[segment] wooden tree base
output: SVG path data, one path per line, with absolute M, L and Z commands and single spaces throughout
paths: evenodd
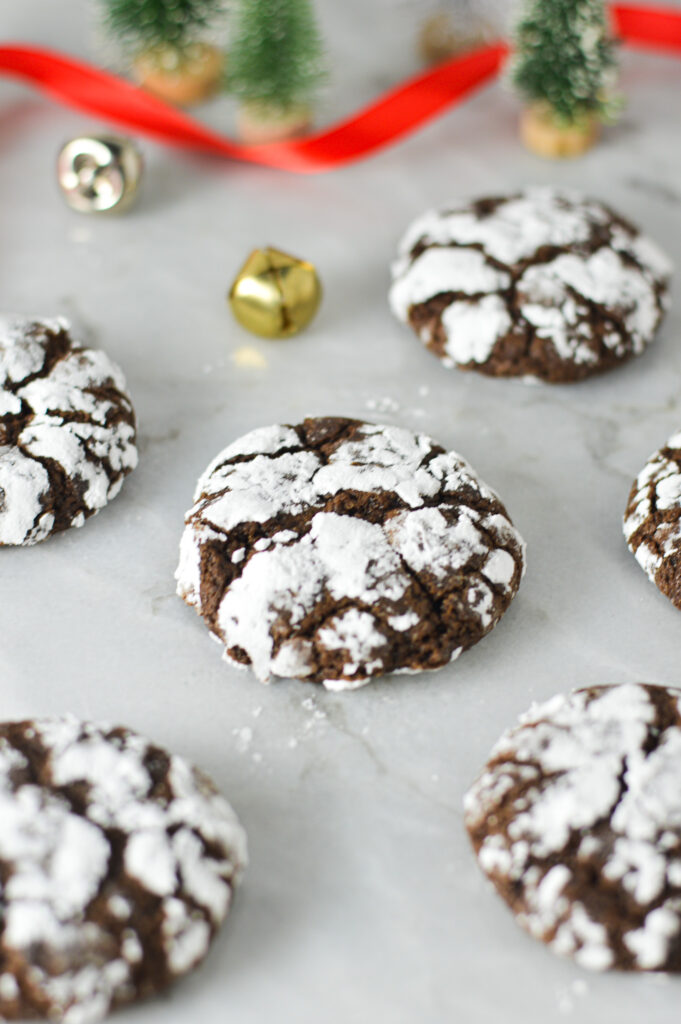
M 183 107 L 198 104 L 218 91 L 224 68 L 224 55 L 215 47 L 200 42 L 189 46 L 180 51 L 172 47 L 156 47 L 142 54 L 134 64 L 135 76 L 143 88 L 169 103 Z
M 237 128 L 239 136 L 244 142 L 251 144 L 280 141 L 305 134 L 310 128 L 312 121 L 311 109 L 302 103 L 283 109 L 263 103 L 253 102 L 242 104 L 237 116 Z
M 540 103 L 526 108 L 521 116 L 520 127 L 521 136 L 528 149 L 540 156 L 553 159 L 570 158 L 581 155 L 594 145 L 600 133 L 600 124 L 594 117 L 574 125 L 563 125 L 559 123 L 549 109 Z

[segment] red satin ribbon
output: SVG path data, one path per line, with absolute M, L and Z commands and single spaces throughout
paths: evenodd
M 61 102 L 166 143 L 208 152 L 227 157 L 300 173 L 312 173 L 340 166 L 376 152 L 416 129 L 495 76 L 509 51 L 505 43 L 497 43 L 447 62 L 407 81 L 357 114 L 331 128 L 298 140 L 254 146 L 237 144 L 127 82 L 87 64 L 44 49 L 21 46 L 0 46 L 0 72 L 25 80 Z M 681 54 L 681 11 L 670 8 L 653 8 L 616 4 L 610 8 L 616 34 L 630 45 Z

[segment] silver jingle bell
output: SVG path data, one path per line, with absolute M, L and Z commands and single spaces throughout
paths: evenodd
M 59 154 L 57 164 L 57 174 L 59 185 L 68 205 L 78 212 L 91 213 L 119 212 L 128 207 L 135 199 L 143 172 L 143 160 L 140 152 L 130 139 L 111 135 L 76 137 L 64 145 Z

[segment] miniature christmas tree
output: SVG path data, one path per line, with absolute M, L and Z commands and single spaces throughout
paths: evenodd
M 236 12 L 236 21 L 231 39 L 228 84 L 231 89 L 242 101 L 239 125 L 242 136 L 253 141 L 285 137 L 303 132 L 310 124 L 311 115 L 309 103 L 323 76 L 322 61 L 322 44 L 310 0 L 239 0 Z
M 202 36 L 224 9 L 223 0 L 99 0 L 103 6 L 105 26 L 131 56 L 135 73 L 143 86 L 163 98 L 181 105 L 188 105 L 199 101 L 217 89 L 222 75 L 222 56 L 216 48 L 200 40 Z
M 608 29 L 605 7 L 602 0 L 528 0 L 525 11 L 516 28 L 516 55 L 512 71 L 512 82 L 529 103 L 522 124 L 523 136 L 529 147 L 543 155 L 554 156 L 574 155 L 591 146 L 597 135 L 599 122 L 612 118 L 616 106 L 610 93 L 616 74 L 615 42 Z

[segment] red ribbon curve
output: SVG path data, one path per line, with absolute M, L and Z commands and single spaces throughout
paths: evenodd
M 313 173 L 333 168 L 359 159 L 385 147 L 426 123 L 496 75 L 509 52 L 507 45 L 500 42 L 446 62 L 403 83 L 358 113 L 330 128 L 297 140 L 253 146 L 241 145 L 217 133 L 128 82 L 85 63 L 45 49 L 16 45 L 0 46 L 0 72 L 27 81 L 57 101 L 170 144 L 299 173 Z M 677 9 L 615 4 L 610 7 L 615 33 L 629 45 L 681 54 L 681 12 Z

